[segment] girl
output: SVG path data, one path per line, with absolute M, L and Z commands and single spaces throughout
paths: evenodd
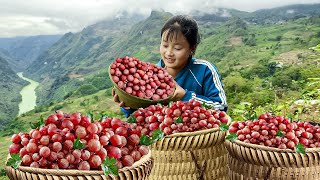
M 200 37 L 198 31 L 198 26 L 195 20 L 188 16 L 178 15 L 170 18 L 164 25 L 161 31 L 161 41 L 160 50 L 161 58 L 157 65 L 166 69 L 169 74 L 172 75 L 176 83 L 176 90 L 172 98 L 172 101 L 190 101 L 188 100 L 193 99 L 211 106 L 215 109 L 226 111 L 228 107 L 225 94 L 219 73 L 214 65 L 207 61 L 193 58 L 193 56 L 200 41 Z M 125 108 L 123 102 L 119 102 L 118 96 L 113 92 L 115 101 L 120 103 L 121 109 L 125 114 L 127 118 L 134 110 Z

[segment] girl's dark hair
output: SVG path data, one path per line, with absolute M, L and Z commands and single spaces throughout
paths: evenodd
M 161 38 L 163 34 L 163 33 L 168 30 L 168 32 L 166 35 L 166 40 L 170 39 L 168 38 L 172 39 L 175 34 L 176 37 L 179 32 L 181 32 L 185 37 L 190 45 L 190 48 L 194 48 L 194 51 L 200 42 L 200 36 L 198 32 L 198 26 L 196 21 L 189 16 L 185 15 L 176 15 L 167 20 L 167 21 L 164 25 L 161 31 Z

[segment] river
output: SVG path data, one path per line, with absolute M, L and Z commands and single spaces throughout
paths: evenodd
M 23 114 L 24 113 L 34 109 L 36 105 L 36 95 L 35 91 L 36 87 L 40 84 L 38 82 L 34 81 L 23 76 L 22 72 L 17 73 L 17 75 L 21 78 L 31 83 L 24 87 L 23 88 L 20 92 L 21 96 L 22 96 L 22 100 L 19 104 L 19 115 Z

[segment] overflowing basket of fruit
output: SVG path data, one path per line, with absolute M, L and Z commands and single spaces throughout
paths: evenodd
M 151 150 L 152 156 L 155 160 L 153 169 L 149 178 L 154 180 L 161 179 L 195 179 L 199 178 L 210 179 L 227 179 L 228 172 L 227 163 L 227 151 L 223 143 L 225 138 L 226 132 L 225 130 L 231 121 L 230 117 L 223 111 L 217 111 L 206 107 L 196 100 L 191 100 L 187 102 L 179 101 L 171 103 L 167 106 L 157 105 L 152 105 L 146 108 L 140 108 L 132 114 L 128 121 L 134 123 L 146 134 L 152 135 L 152 130 L 159 129 L 164 132 L 164 137 L 151 145 Z
M 119 97 L 119 100 L 127 106 L 135 109 L 159 103 L 168 103 L 174 92 L 175 88 L 175 84 L 172 76 L 168 74 L 164 68 L 158 67 L 151 63 L 141 61 L 134 57 L 130 57 L 126 56 L 122 58 L 117 58 L 109 67 L 109 76 L 111 80 L 114 85 L 115 91 Z
M 243 122 L 232 122 L 229 129 L 228 135 L 226 138 L 225 144 L 229 154 L 228 162 L 229 168 L 229 175 L 230 179 L 298 179 L 306 179 L 320 179 L 320 127 L 307 122 L 292 122 L 290 119 L 283 116 L 273 115 L 269 113 L 263 113 L 256 120 Z
M 29 180 L 38 179 L 135 179 L 147 179 L 153 166 L 153 161 L 149 147 L 140 143 L 141 132 L 133 130 L 132 124 L 127 123 L 117 118 L 103 117 L 99 120 L 92 121 L 92 115 L 84 115 L 77 112 L 69 114 L 58 111 L 48 116 L 46 120 L 41 119 L 33 125 L 33 129 L 28 133 L 21 132 L 12 136 L 12 143 L 9 147 L 9 154 L 7 162 L 6 173 L 10 179 L 25 179 Z

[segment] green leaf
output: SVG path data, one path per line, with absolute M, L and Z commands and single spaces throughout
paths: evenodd
M 135 116 L 131 114 L 128 119 L 127 122 L 130 123 L 136 123 L 137 122 L 135 117 L 133 117 Z
M 164 134 L 160 129 L 157 129 L 153 131 L 152 135 L 152 139 L 154 142 L 163 138 Z
M 143 145 L 149 146 L 149 145 L 153 144 L 153 140 L 147 136 L 143 134 L 142 134 L 140 138 L 140 144 Z
M 280 137 L 284 136 L 284 135 L 281 130 L 278 130 L 276 134 L 276 136 L 282 136 Z
M 104 119 L 108 117 L 110 117 L 106 114 L 101 114 L 100 122 Z
M 6 166 L 11 166 L 15 169 L 17 169 L 21 163 L 21 159 L 20 154 L 10 154 L 11 157 L 9 159 L 6 164 Z
M 170 107 L 173 103 L 173 101 L 171 101 L 168 103 L 168 107 Z
M 202 106 L 203 108 L 207 109 L 211 109 L 213 107 L 209 105 L 208 105 L 204 102 L 203 101 Z
M 42 115 L 41 115 L 38 122 L 32 123 L 30 121 L 30 126 L 33 130 L 34 129 L 40 128 L 45 125 L 44 119 Z
M 257 120 L 258 118 L 257 114 L 254 110 L 254 112 L 251 116 L 251 117 L 253 120 Z
M 227 137 L 226 135 L 226 140 L 234 141 L 237 140 L 237 134 L 233 133 L 230 133 Z
M 219 126 L 221 131 L 226 131 L 230 128 L 229 127 L 226 123 L 221 123 L 220 126 Z
M 0 176 L 6 176 L 6 172 L 5 169 L 1 169 Z
M 115 166 L 116 162 L 116 159 L 114 158 L 109 158 L 107 157 L 101 165 L 101 167 L 105 175 L 109 175 L 110 173 L 115 175 L 118 176 L 118 169 L 116 165 Z
M 78 138 L 74 141 L 73 145 L 74 149 L 82 149 L 86 146 L 80 141 L 80 137 L 76 137 Z
M 92 122 L 94 120 L 93 115 L 91 112 L 89 112 L 85 115 L 89 118 L 90 122 Z
M 289 121 L 292 123 L 293 120 L 292 115 L 293 114 L 289 114 L 288 117 Z
M 303 144 L 299 143 L 296 145 L 295 151 L 298 153 L 306 154 L 305 153 L 305 148 Z
M 179 116 L 178 118 L 173 121 L 176 123 L 182 123 L 183 121 L 182 117 Z
M 162 107 L 164 106 L 160 103 L 157 103 L 158 106 Z

